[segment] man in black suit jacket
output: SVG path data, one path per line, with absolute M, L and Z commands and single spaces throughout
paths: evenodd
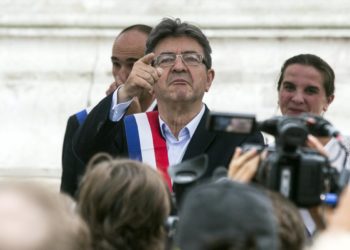
M 136 61 L 144 55 L 145 46 L 147 38 L 152 28 L 149 26 L 141 24 L 136 24 L 123 29 L 119 35 L 116 38 L 113 45 L 111 59 L 113 66 L 112 73 L 114 81 L 106 92 L 107 95 L 112 94 L 116 88 L 124 82 L 125 82 L 131 71 L 134 63 Z M 78 183 L 78 176 L 80 176 L 79 167 L 83 164 L 72 154 L 72 140 L 77 130 L 84 122 L 90 110 L 89 107 L 69 117 L 67 122 L 62 151 L 62 166 L 61 191 L 74 196 Z M 129 112 L 142 112 L 136 109 L 143 109 L 136 100 Z
M 80 165 L 77 158 L 72 155 L 72 140 L 74 135 L 78 129 L 84 122 L 86 118 L 89 111 L 88 109 L 85 109 L 69 117 L 66 127 L 63 144 L 62 155 L 62 166 L 61 187 L 61 191 L 70 194 L 76 190 L 76 186 L 75 179 L 77 175 L 77 168 L 76 166 Z
M 75 155 L 85 164 L 89 161 L 94 154 L 100 152 L 107 152 L 114 156 L 129 156 L 128 144 L 125 132 L 124 116 L 126 108 L 119 108 L 123 105 L 127 105 L 134 97 L 138 97 L 147 91 L 154 94 L 157 100 L 159 125 L 157 129 L 159 133 L 166 142 L 168 161 L 171 166 L 185 160 L 206 153 L 209 159 L 209 168 L 204 176 L 209 177 L 217 166 L 228 166 L 236 147 L 246 142 L 263 144 L 263 136 L 259 133 L 248 135 L 220 134 L 206 129 L 205 125 L 209 110 L 202 101 L 204 93 L 208 91 L 214 78 L 214 71 L 211 67 L 211 49 L 208 40 L 199 28 L 193 25 L 183 22 L 179 19 L 163 19 L 151 32 L 147 42 L 146 55 L 136 62 L 127 80 L 120 88 L 116 90 L 117 96 L 116 100 L 109 96 L 102 100 L 92 111 L 74 139 L 73 146 Z M 85 166 L 81 165 L 81 172 L 84 172 Z

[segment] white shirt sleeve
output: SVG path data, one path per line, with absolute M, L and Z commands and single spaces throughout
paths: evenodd
M 118 105 L 118 92 L 121 87 L 123 87 L 123 85 L 122 83 L 114 92 L 112 98 L 112 103 L 111 105 L 109 117 L 111 121 L 116 122 L 120 120 L 126 112 L 132 101 L 132 99 L 126 102 L 120 103 Z

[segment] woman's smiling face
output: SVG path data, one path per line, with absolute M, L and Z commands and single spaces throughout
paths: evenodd
M 310 65 L 294 64 L 290 64 L 285 70 L 279 92 L 278 97 L 280 110 L 283 115 L 289 115 L 293 116 L 298 115 L 304 112 L 312 113 L 318 115 L 320 115 L 327 110 L 328 106 L 334 100 L 334 95 L 327 97 L 324 87 L 324 77 L 317 69 Z

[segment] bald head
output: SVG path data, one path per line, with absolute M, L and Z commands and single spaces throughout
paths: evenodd
M 115 80 L 118 84 L 124 83 L 128 77 L 135 62 L 144 55 L 146 47 L 146 42 L 148 37 L 148 33 L 144 30 L 134 28 L 124 30 L 115 40 L 113 46 L 111 59 L 113 64 L 113 76 Z

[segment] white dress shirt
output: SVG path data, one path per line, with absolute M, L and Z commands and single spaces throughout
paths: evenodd
M 120 88 L 124 86 L 122 83 L 114 92 L 112 98 L 112 103 L 111 105 L 109 117 L 111 121 L 116 122 L 120 120 L 126 112 L 128 108 L 132 102 L 132 99 L 129 100 L 129 101 L 121 103 L 118 104 L 118 92 Z M 152 101 L 154 102 L 147 108 L 146 112 L 151 111 L 153 111 L 156 105 L 156 101 Z
M 169 165 L 173 165 L 177 164 L 181 162 L 188 145 L 203 115 L 204 115 L 205 107 L 206 106 L 202 105 L 202 109 L 185 127 L 181 129 L 178 135 L 178 139 L 173 135 L 168 126 L 163 120 L 159 117 L 161 132 L 166 141 L 168 152 Z
M 168 155 L 169 165 L 174 165 L 181 162 L 188 145 L 201 119 L 204 114 L 205 109 L 205 105 L 203 105 L 200 111 L 185 127 L 181 129 L 178 135 L 178 139 L 173 135 L 168 125 L 159 117 L 160 127 L 161 132 L 166 141 L 168 151 Z M 132 100 L 118 104 L 117 99 L 117 94 L 119 90 L 124 85 L 121 85 L 114 91 L 112 99 L 112 103 L 109 116 L 110 120 L 116 122 L 120 120 L 123 116 L 130 105 Z M 153 103 L 150 108 L 147 109 L 147 111 L 153 111 L 155 104 Z

